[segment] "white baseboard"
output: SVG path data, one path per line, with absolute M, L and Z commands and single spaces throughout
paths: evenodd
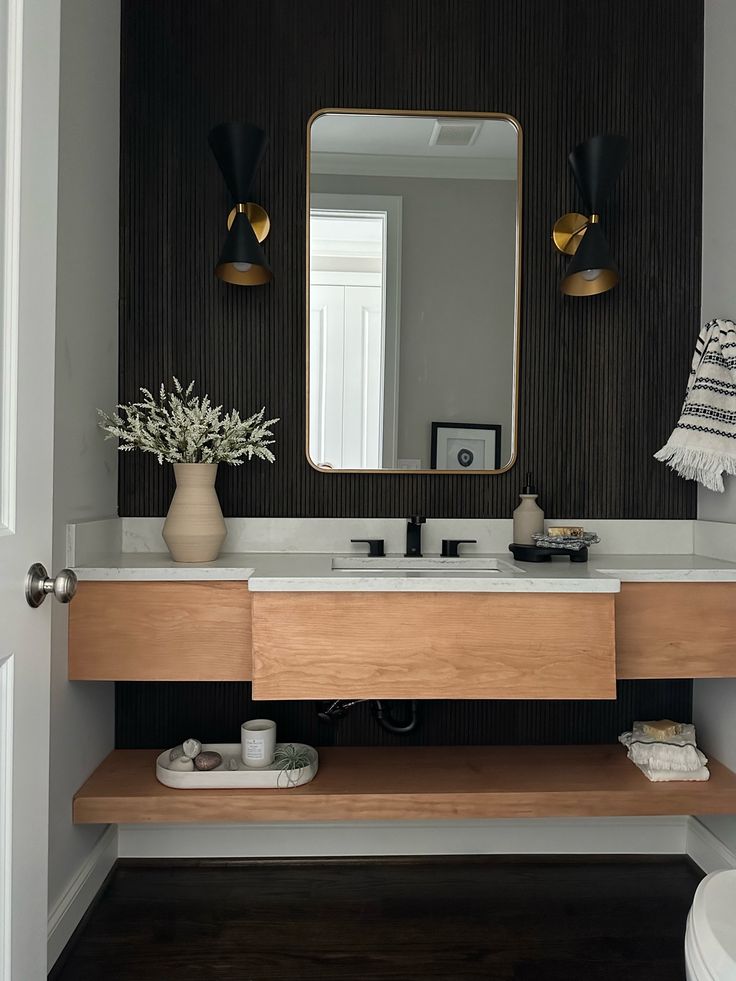
M 494 820 L 314 823 L 308 824 L 198 825 L 120 825 L 119 830 L 118 853 L 121 858 L 348 857 L 369 856 L 495 854 L 684 854 L 688 818 L 670 817 Z
M 49 914 L 48 921 L 47 962 L 49 971 L 56 961 L 118 858 L 118 826 L 110 826 L 103 834 L 74 878 Z
M 686 832 L 686 852 L 693 861 L 707 873 L 721 869 L 736 869 L 736 854 L 696 817 L 689 817 Z

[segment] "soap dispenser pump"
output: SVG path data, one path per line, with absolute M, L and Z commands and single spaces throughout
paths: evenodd
M 544 534 L 544 511 L 536 502 L 538 497 L 537 490 L 533 483 L 533 477 L 531 472 L 526 472 L 525 484 L 520 495 L 520 503 L 513 513 L 513 540 L 514 544 L 534 545 L 533 533 Z

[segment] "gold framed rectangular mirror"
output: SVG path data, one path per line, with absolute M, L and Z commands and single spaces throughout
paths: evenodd
M 312 466 L 323 472 L 502 473 L 513 465 L 517 450 L 522 167 L 522 130 L 517 120 L 507 114 L 324 109 L 310 117 L 307 136 L 307 456 Z

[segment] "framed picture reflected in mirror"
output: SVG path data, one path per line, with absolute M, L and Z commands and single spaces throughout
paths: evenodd
M 452 422 L 432 422 L 431 435 L 431 470 L 487 471 L 500 468 L 501 446 L 501 424 L 462 423 Z

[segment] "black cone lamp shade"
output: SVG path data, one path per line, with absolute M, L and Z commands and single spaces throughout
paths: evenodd
M 569 163 L 589 217 L 574 212 L 563 216 L 557 221 L 553 230 L 553 241 L 560 251 L 573 256 L 561 284 L 563 294 L 574 296 L 591 296 L 611 290 L 619 281 L 619 274 L 610 252 L 608 244 L 599 224 L 599 213 L 610 195 L 628 156 L 629 144 L 625 137 L 612 134 L 600 134 L 578 145 L 569 155 Z
M 624 137 L 611 134 L 603 134 L 594 137 L 579 145 L 571 152 L 568 159 L 579 190 L 589 214 L 598 214 L 608 198 L 628 156 L 628 140 Z
M 247 123 L 230 122 L 217 125 L 209 132 L 209 144 L 234 202 L 246 202 L 257 169 L 264 154 L 267 143 L 266 133 L 257 126 Z
M 235 205 L 230 215 L 229 230 L 214 273 L 223 281 L 236 285 L 259 285 L 269 282 L 273 275 L 260 244 L 267 235 L 269 228 L 268 217 L 262 208 L 248 201 L 248 197 L 255 173 L 263 156 L 267 141 L 265 133 L 253 124 L 232 122 L 220 124 L 212 129 L 209 135 L 209 143 Z
M 235 285 L 262 285 L 272 280 L 272 273 L 247 214 L 243 211 L 236 211 L 214 273 L 222 280 Z
M 560 287 L 564 294 L 572 296 L 590 296 L 605 292 L 615 286 L 619 281 L 619 274 L 611 256 L 608 244 L 598 222 L 589 224 L 576 252 L 568 266 Z

